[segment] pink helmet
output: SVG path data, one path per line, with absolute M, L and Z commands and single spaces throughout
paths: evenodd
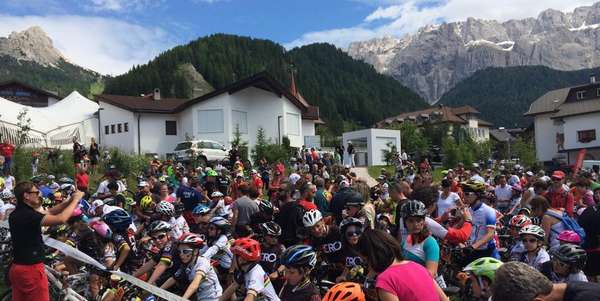
M 72 212 L 72 217 L 77 217 L 83 214 L 83 213 L 80 207 L 76 207 Z
M 562 242 L 574 244 L 578 245 L 581 243 L 581 239 L 579 235 L 575 232 L 571 230 L 566 230 L 564 231 L 563 231 L 558 235 L 557 240 L 561 241 Z
M 100 220 L 95 220 L 90 223 L 90 227 L 98 234 L 102 237 L 105 238 L 109 238 L 112 236 L 112 232 L 109 227 L 106 223 Z

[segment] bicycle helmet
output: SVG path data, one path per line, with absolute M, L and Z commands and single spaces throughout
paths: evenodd
M 570 230 L 566 230 L 561 232 L 560 232 L 556 239 L 560 241 L 571 244 L 580 245 L 581 243 L 581 239 L 579 235 L 574 231 Z
M 486 277 L 489 281 L 493 282 L 495 275 L 497 269 L 504 263 L 492 257 L 482 257 L 472 262 L 465 267 L 462 271 L 469 272 L 478 277 Z
M 276 223 L 272 221 L 269 222 L 260 224 L 261 231 L 263 235 L 268 235 L 277 237 L 281 236 L 282 232 L 282 230 L 280 226 Z
M 68 232 L 66 225 L 62 224 L 60 225 L 55 225 L 48 228 L 46 232 L 51 237 L 55 238 L 61 235 L 67 234 Z
M 234 241 L 234 242 L 230 249 L 232 253 L 238 256 L 247 261 L 255 262 L 261 260 L 261 253 L 260 244 L 256 240 L 249 238 L 243 237 L 245 238 L 240 238 Z
M 516 227 L 521 228 L 532 224 L 532 222 L 530 218 L 528 216 L 519 214 L 512 217 L 510 221 L 510 226 L 512 227 Z
M 151 210 L 154 203 L 152 197 L 149 195 L 145 195 L 147 196 L 142 197 L 140 201 L 140 206 L 143 211 Z
M 58 180 L 59 184 L 72 184 L 74 183 L 73 179 L 72 179 L 68 177 L 62 177 Z
M 343 234 L 348 226 L 355 226 L 361 229 L 363 228 L 363 222 L 359 219 L 351 217 L 350 217 L 343 219 L 340 224 L 340 229 Z
M 552 256 L 560 261 L 568 264 L 572 267 L 579 270 L 583 269 L 585 266 L 587 258 L 586 252 L 580 246 L 573 244 L 563 244 L 556 249 L 550 252 Z
M 323 218 L 321 213 L 320 211 L 315 209 L 316 210 L 311 210 L 304 213 L 303 218 L 303 225 L 306 227 L 311 227 L 317 224 Z
M 42 207 L 47 208 L 53 207 L 54 205 L 54 200 L 53 200 L 49 198 L 43 198 L 42 201 Z
M 317 262 L 317 258 L 316 253 L 311 246 L 305 245 L 294 245 L 287 249 L 281 254 L 280 261 L 282 265 L 287 266 L 298 268 L 307 267 L 311 269 L 315 267 Z
M 177 243 L 180 244 L 185 244 L 190 246 L 194 248 L 200 248 L 204 245 L 204 241 L 203 240 L 198 234 L 192 233 L 184 233 L 177 239 Z
M 270 201 L 266 200 L 261 200 L 259 204 L 259 208 L 260 210 L 268 215 L 273 215 L 274 212 L 272 203 Z
M 197 215 L 204 215 L 209 213 L 210 212 L 210 208 L 207 206 L 203 204 L 197 204 L 192 211 L 192 214 Z
M 175 212 L 175 210 L 174 205 L 168 202 L 164 201 L 160 201 L 156 207 L 155 211 L 159 214 L 170 216 L 174 216 Z
M 2 190 L 1 197 L 4 201 L 5 200 L 13 198 L 14 196 L 12 192 L 8 190 L 4 190 L 3 192 Z
M 427 214 L 428 213 L 425 206 L 422 202 L 415 200 L 408 200 L 401 206 L 400 211 L 402 216 L 405 220 L 408 217 L 422 217 L 424 218 Z
M 322 300 L 323 301 L 365 301 L 366 299 L 364 294 L 359 284 L 352 282 L 342 282 L 337 284 L 327 291 Z
M 207 177 L 217 177 L 218 175 L 218 173 L 214 170 L 210 169 L 212 170 L 208 170 L 206 174 Z
M 481 193 L 485 192 L 485 183 L 469 180 L 470 181 L 463 182 L 462 181 L 461 186 L 464 192 L 470 192 Z
M 71 193 L 75 191 L 75 187 L 74 185 L 69 183 L 65 183 L 60 186 L 60 190 L 65 192 L 70 195 Z
M 211 198 L 219 197 L 223 197 L 224 196 L 223 193 L 222 193 L 219 191 L 215 191 L 211 194 Z
M 540 226 L 534 225 L 527 225 L 520 230 L 519 233 L 520 236 L 527 235 L 532 235 L 539 239 L 540 240 L 544 240 L 545 236 L 545 232 Z
M 222 217 L 214 217 L 210 219 L 209 223 L 214 225 L 219 229 L 222 231 L 227 231 L 230 229 L 231 225 L 231 223 L 226 219 Z
M 364 199 L 361 193 L 354 191 L 352 191 L 348 196 L 346 200 L 345 206 L 348 207 L 348 206 L 361 207 L 364 205 Z
M 159 232 L 167 232 L 171 231 L 171 225 L 167 222 L 160 220 L 158 220 L 151 223 L 148 228 L 148 232 L 151 234 Z
M 104 239 L 108 239 L 112 237 L 112 232 L 109 227 L 106 223 L 100 220 L 96 220 L 91 222 L 90 223 L 90 227 L 99 235 Z
M 117 209 L 106 214 L 103 218 L 106 223 L 116 231 L 119 232 L 125 231 L 132 223 L 132 219 L 130 215 L 126 211 L 121 209 Z

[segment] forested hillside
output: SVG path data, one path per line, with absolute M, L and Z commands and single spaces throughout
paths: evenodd
M 105 93 L 132 95 L 148 92 L 158 86 L 166 96 L 186 97 L 192 88 L 175 71 L 180 64 L 190 63 L 216 89 L 261 71 L 267 71 L 284 84 L 289 85 L 289 71 L 292 65 L 296 73 L 296 82 L 299 92 L 312 104 L 320 107 L 321 113 L 331 131 L 339 134 L 347 123 L 360 126 L 369 126 L 380 119 L 405 111 L 409 111 L 425 107 L 426 103 L 417 95 L 390 77 L 378 74 L 371 65 L 352 59 L 344 52 L 329 44 L 314 44 L 286 51 L 282 46 L 271 41 L 230 35 L 216 34 L 176 47 L 161 54 L 147 64 L 133 67 L 129 72 L 111 79 L 107 82 Z
M 574 71 L 560 71 L 541 66 L 522 66 L 523 67 L 488 68 L 477 72 L 457 85 L 443 96 L 438 103 L 451 106 L 470 105 L 474 107 L 482 113 L 481 118 L 493 123 L 495 127 L 509 127 L 528 126 L 531 120 L 523 116 L 533 101 L 550 90 L 588 83 L 591 73 L 600 74 L 600 69 L 589 69 Z

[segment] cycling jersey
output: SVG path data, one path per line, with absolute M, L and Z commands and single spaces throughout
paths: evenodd
M 281 291 L 279 295 L 281 300 L 290 301 L 317 301 L 322 300 L 318 288 L 310 281 L 306 281 L 296 285 L 286 284 Z
M 432 236 L 428 236 L 426 239 L 419 243 L 413 243 L 413 236 L 409 235 L 405 242 L 402 244 L 403 250 L 403 257 L 408 260 L 416 262 L 425 267 L 426 261 L 432 261 L 439 262 L 440 250 L 439 246 L 436 241 Z
M 176 279 L 186 279 L 186 286 L 196 277 L 196 273 L 200 272 L 204 275 L 197 290 L 196 297 L 197 300 L 208 301 L 218 300 L 222 294 L 223 291 L 218 279 L 217 275 L 209 260 L 203 257 L 198 257 L 195 263 L 191 263 L 180 267 L 175 273 L 173 277 Z
M 166 265 L 167 266 L 171 266 L 173 262 L 173 260 L 174 254 L 176 249 L 173 246 L 171 242 L 168 242 L 160 251 L 156 253 L 152 256 L 152 260 L 156 263 L 162 263 Z
M 472 216 L 473 229 L 471 233 L 470 240 L 470 244 L 471 244 L 483 238 L 486 234 L 487 230 L 491 228 L 495 230 L 496 224 L 496 211 L 492 208 L 480 201 L 476 206 L 470 208 L 470 212 Z M 495 243 L 493 239 L 490 239 L 487 244 L 483 244 L 477 249 L 480 250 L 495 249 Z
M 276 293 L 268 275 L 267 275 L 259 264 L 255 264 L 250 270 L 244 273 L 242 279 L 243 283 L 239 283 L 240 285 L 239 290 L 242 294 L 241 293 L 242 298 L 246 295 L 248 290 L 252 290 L 258 294 L 256 300 L 278 301 L 280 300 Z
M 210 246 L 205 246 L 200 252 L 202 256 L 208 259 L 212 259 L 218 261 L 220 266 L 225 269 L 229 269 L 231 266 L 233 255 L 230 250 L 230 243 L 229 239 L 226 235 L 222 235 Z
M 137 269 L 141 264 L 141 260 L 139 251 L 136 245 L 135 237 L 135 233 L 129 228 L 124 234 L 117 233 L 113 234 L 112 240 L 116 248 L 117 252 L 117 257 L 118 259 L 123 249 L 126 245 L 130 247 L 130 251 L 125 261 L 121 267 L 120 266 L 121 270 L 127 273 L 130 273 Z
M 344 259 L 343 254 L 341 238 L 341 234 L 338 226 L 329 226 L 328 233 L 323 237 L 317 238 L 313 238 L 312 245 L 314 249 L 323 254 L 326 258 L 328 263 L 342 263 Z
M 278 244 L 274 246 L 267 246 L 263 244 L 261 247 L 261 258 L 260 265 L 264 268 L 265 272 L 269 274 L 274 272 L 279 264 L 280 256 L 285 249 L 282 244 Z

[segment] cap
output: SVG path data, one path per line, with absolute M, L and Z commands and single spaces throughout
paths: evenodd
M 534 176 L 534 173 L 531 171 L 527 171 L 526 174 L 528 176 Z
M 143 187 L 148 186 L 148 183 L 145 181 L 140 181 L 137 186 L 139 187 Z
M 566 174 L 562 171 L 558 170 L 552 173 L 552 178 L 556 178 L 561 180 L 564 179 L 565 175 Z

